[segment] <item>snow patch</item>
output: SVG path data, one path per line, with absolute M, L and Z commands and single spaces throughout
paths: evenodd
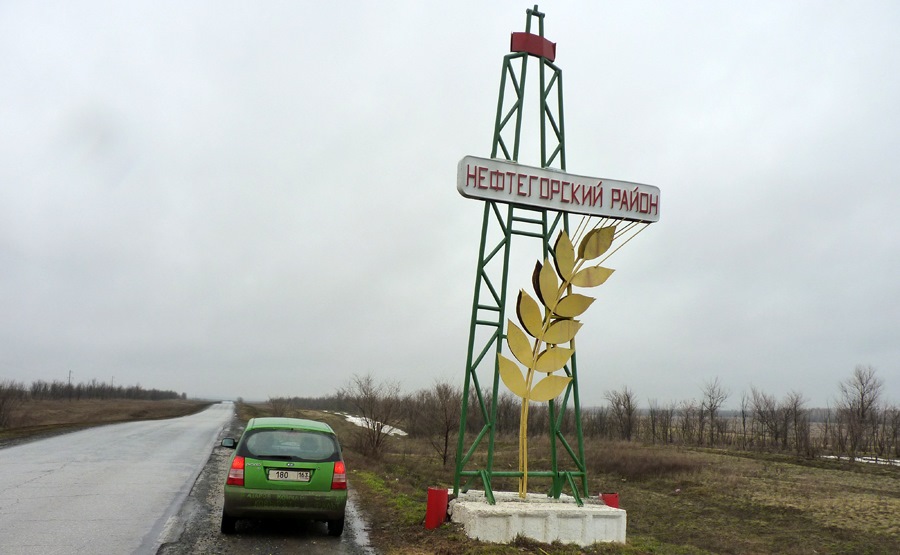
M 900 466 L 900 460 L 896 459 L 890 459 L 874 457 L 857 457 L 854 459 L 858 462 L 874 464 L 879 464 L 893 466 Z M 849 461 L 849 457 L 841 456 L 821 456 L 825 459 Z
M 366 418 L 352 415 L 345 413 L 336 412 L 335 414 L 342 416 L 349 422 L 364 428 L 373 429 L 380 424 L 383 426 L 383 430 L 386 434 L 394 436 L 407 436 L 408 434 L 402 430 L 391 426 L 372 421 Z

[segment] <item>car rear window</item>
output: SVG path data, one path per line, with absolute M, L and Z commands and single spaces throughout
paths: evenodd
M 315 462 L 340 460 L 340 452 L 336 439 L 332 435 L 315 432 L 278 429 L 256 429 L 247 433 L 238 449 L 239 454 L 253 458 L 266 459 L 278 459 Z

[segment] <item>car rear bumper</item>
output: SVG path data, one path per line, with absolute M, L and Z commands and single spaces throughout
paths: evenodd
M 224 512 L 234 518 L 294 517 L 315 520 L 334 520 L 344 518 L 347 495 L 347 490 L 334 490 L 327 492 L 300 492 L 294 491 L 249 489 L 237 486 L 225 486 L 224 503 Z

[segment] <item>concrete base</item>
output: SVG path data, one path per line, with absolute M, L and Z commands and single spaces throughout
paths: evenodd
M 494 543 L 511 543 L 518 534 L 547 544 L 557 541 L 585 546 L 598 542 L 626 542 L 626 511 L 610 507 L 595 498 L 584 500 L 583 507 L 578 507 L 573 498 L 564 495 L 558 500 L 539 494 L 530 494 L 523 501 L 515 492 L 494 492 L 496 505 L 487 504 L 483 491 L 469 490 L 450 502 L 449 507 L 452 521 L 463 524 L 468 537 Z

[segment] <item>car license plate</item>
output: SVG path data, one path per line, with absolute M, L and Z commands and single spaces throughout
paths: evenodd
M 310 471 L 306 470 L 295 470 L 273 469 L 268 469 L 268 479 L 271 481 L 293 481 L 308 482 L 310 479 Z

